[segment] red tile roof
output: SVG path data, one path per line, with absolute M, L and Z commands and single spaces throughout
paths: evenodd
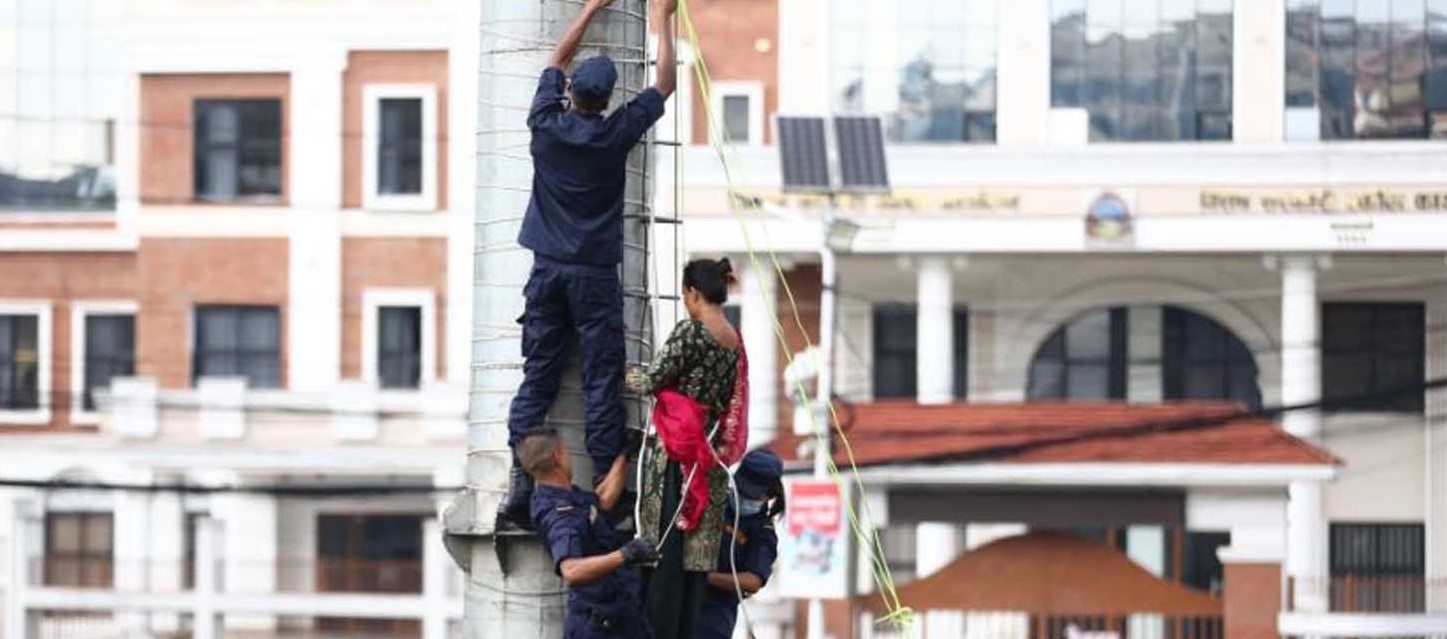
M 920 405 L 912 401 L 885 400 L 866 404 L 838 404 L 837 409 L 858 466 L 923 461 L 965 461 L 1027 463 L 1153 463 L 1337 465 L 1338 460 L 1323 450 L 1285 433 L 1273 420 L 1248 414 L 1236 404 L 1191 402 L 1155 404 L 1038 402 L 1015 404 L 974 404 Z M 784 432 L 770 447 L 786 459 L 796 459 L 799 437 Z M 841 444 L 835 443 L 836 462 L 846 461 Z

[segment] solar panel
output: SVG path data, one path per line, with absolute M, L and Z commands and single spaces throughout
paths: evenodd
M 780 116 L 778 120 L 779 146 L 784 190 L 789 191 L 819 192 L 829 191 L 831 187 L 824 119 L 820 117 L 806 117 Z
M 888 191 L 890 186 L 885 156 L 881 122 L 878 117 L 858 116 L 835 117 L 835 130 L 840 162 L 842 190 L 848 192 L 875 192 Z

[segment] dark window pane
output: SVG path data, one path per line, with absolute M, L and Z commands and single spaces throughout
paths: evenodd
M 92 315 L 85 318 L 84 388 L 82 402 L 84 410 L 94 410 L 96 406 L 93 393 L 98 389 L 107 389 L 113 377 L 123 377 L 133 375 L 135 358 L 134 337 L 134 317 L 130 315 Z
M 38 317 L 31 315 L 0 315 L 0 409 L 25 410 L 40 408 L 39 379 Z
M 917 355 L 916 351 L 917 315 L 915 307 L 910 305 L 883 305 L 875 307 L 873 315 L 874 365 L 873 385 L 875 398 L 908 398 L 917 396 Z
M 421 309 L 414 307 L 384 307 L 379 309 L 378 364 L 379 381 L 383 388 L 417 388 L 420 382 L 421 362 Z
M 741 314 L 741 307 L 734 305 L 728 305 L 723 308 L 726 320 L 737 330 L 742 327 Z
M 1341 410 L 1419 412 L 1423 409 L 1425 374 L 1425 308 L 1422 304 L 1406 303 L 1358 304 L 1354 303 L 1324 304 L 1322 314 L 1323 396 Z
M 1201 532 L 1188 531 L 1184 535 L 1182 581 L 1187 585 L 1216 596 L 1221 594 L 1224 584 L 1223 566 L 1218 555 L 1219 549 L 1230 544 L 1231 537 L 1229 533 Z
M 380 124 L 378 151 L 378 189 L 380 194 L 418 194 L 422 192 L 422 169 L 423 125 L 422 100 L 415 98 L 388 98 L 379 101 Z
M 1414 613 L 1424 611 L 1425 537 L 1423 524 L 1331 523 L 1329 537 L 1330 571 L 1332 578 L 1330 596 L 1333 610 L 1352 612 L 1383 612 Z
M 282 126 L 281 101 L 277 99 L 247 99 L 243 100 L 196 100 L 195 105 L 194 156 L 195 177 L 195 197 L 204 200 L 226 201 L 246 197 L 273 198 L 281 194 L 281 170 Z
M 280 386 L 281 376 L 280 357 L 281 345 L 279 308 L 273 307 L 223 306 L 201 306 L 196 309 L 196 340 L 194 356 L 193 381 L 204 376 L 241 376 L 247 379 L 248 386 L 255 388 L 275 388 Z

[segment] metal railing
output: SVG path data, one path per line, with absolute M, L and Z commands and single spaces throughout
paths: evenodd
M 1419 575 L 1388 575 L 1370 576 L 1346 575 L 1322 579 L 1289 579 L 1285 609 L 1289 611 L 1313 612 L 1310 602 L 1325 602 L 1325 612 L 1342 613 L 1379 613 L 1408 614 L 1425 612 L 1429 601 L 1447 601 L 1447 579 L 1428 579 Z

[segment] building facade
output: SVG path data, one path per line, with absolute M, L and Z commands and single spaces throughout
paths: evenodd
M 474 126 L 479 16 L 474 2 L 56 2 L 24 0 L 0 9 L 5 48 L 0 131 L 0 324 L 4 364 L 0 379 L 0 517 L 2 636 L 273 636 L 296 633 L 445 637 L 461 620 L 460 577 L 442 547 L 438 509 L 462 483 L 471 301 Z
M 1447 71 L 1447 7 L 1438 2 L 1085 0 L 846 2 L 802 1 L 779 4 L 779 21 L 702 44 L 714 80 L 713 119 L 733 140 L 727 173 L 698 123 L 679 154 L 686 255 L 732 255 L 745 266 L 736 314 L 755 363 L 756 422 L 788 439 L 794 420 L 782 371 L 818 329 L 822 221 L 827 210 L 859 227 L 839 261 L 835 393 L 858 455 L 881 452 L 861 469 L 864 494 L 900 580 L 931 575 L 999 536 L 1061 527 L 1115 546 L 1154 575 L 1219 596 L 1228 636 L 1436 636 L 1447 632 L 1447 522 L 1442 391 L 1447 228 L 1440 171 Z M 1307 473 L 1253 465 L 1253 447 L 1205 448 L 1175 459 L 1166 474 L 1139 474 L 1161 462 L 1154 441 L 1104 441 L 1084 448 L 1031 439 L 1042 458 L 980 442 L 911 449 L 890 443 L 921 422 L 967 437 L 973 428 L 1048 426 L 1059 435 L 1131 419 L 1070 416 L 1104 404 L 1149 410 L 1204 402 L 1261 410 L 1297 442 L 1325 454 Z M 880 116 L 891 185 L 887 195 L 789 191 L 780 168 L 776 116 Z M 1121 495 L 1122 484 L 1183 500 L 1165 517 L 1123 514 L 1149 500 L 1097 516 L 1071 509 L 1074 494 Z M 967 607 L 932 603 L 942 615 L 929 636 L 1040 636 L 1028 620 L 994 633 Z M 799 631 L 794 608 L 760 603 L 758 615 Z M 1128 636 L 1166 636 L 1121 621 L 1093 629 Z M 997 494 L 1023 494 L 1028 512 L 990 507 Z M 866 633 L 862 626 L 830 625 L 838 637 Z M 789 343 L 776 349 L 776 316 Z M 1215 463 L 1234 480 L 1208 479 Z M 837 170 L 841 154 L 832 141 L 828 163 Z M 1244 599 L 1266 607 L 1232 611 Z

